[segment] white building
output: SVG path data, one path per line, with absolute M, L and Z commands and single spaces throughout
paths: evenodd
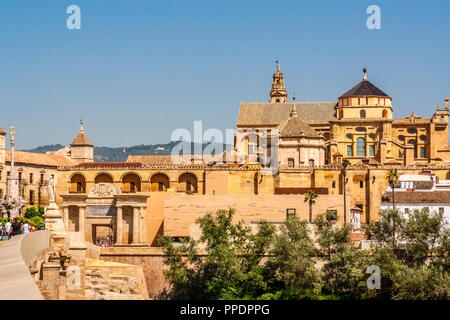
M 420 210 L 423 208 L 429 208 L 430 212 L 442 212 L 449 226 L 450 226 L 450 180 L 439 180 L 435 175 L 428 173 L 424 173 L 422 174 L 407 174 L 399 176 L 399 182 L 395 187 L 394 193 L 395 207 L 399 210 L 407 215 L 417 209 Z M 388 186 L 382 197 L 381 210 L 392 209 L 392 189 Z

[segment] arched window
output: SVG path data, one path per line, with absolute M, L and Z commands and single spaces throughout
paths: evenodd
M 110 175 L 105 173 L 100 173 L 102 174 L 98 174 L 95 178 L 95 184 L 102 183 L 113 183 L 113 179 Z
M 360 113 L 360 117 L 361 119 L 365 119 L 366 118 L 366 114 L 365 110 L 361 110 Z
M 160 173 L 156 174 L 154 174 L 151 178 L 151 191 L 159 191 L 159 192 L 163 191 L 167 191 L 170 185 L 170 182 L 168 176 L 164 174 Z
M 358 157 L 362 157 L 366 156 L 366 143 L 364 138 L 360 137 L 356 140 L 356 154 Z
M 131 173 L 125 175 L 122 179 L 122 191 L 125 192 L 130 192 L 132 193 L 141 191 L 141 180 L 139 176 L 135 174 Z
M 412 144 L 414 147 L 414 158 L 417 158 L 417 145 L 416 141 L 411 139 L 411 140 L 408 141 L 408 144 Z
M 86 182 L 84 176 L 80 174 L 76 174 L 71 177 L 70 193 L 85 193 L 86 191 Z
M 185 173 L 180 176 L 178 180 L 179 184 L 178 187 L 178 191 L 193 193 L 197 193 L 198 192 L 197 187 L 197 179 L 195 175 L 191 173 Z

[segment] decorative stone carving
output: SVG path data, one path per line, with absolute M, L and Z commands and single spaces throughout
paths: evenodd
M 93 187 L 89 193 L 89 197 L 112 197 L 120 193 L 120 191 L 114 184 L 108 183 L 98 183 Z

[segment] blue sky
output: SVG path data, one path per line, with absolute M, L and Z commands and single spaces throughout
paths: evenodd
M 450 93 L 450 18 L 450 1 L 299 1 L 228 1 L 96 0 L 39 0 L 0 0 L 0 101 L 1 109 L 0 126 L 6 129 L 13 123 L 16 127 L 17 145 L 19 149 L 54 143 L 69 144 L 78 132 L 80 116 L 84 119 L 87 134 L 96 146 L 123 146 L 169 142 L 172 131 L 177 128 L 193 129 L 193 120 L 202 120 L 204 128 L 234 129 L 240 102 L 267 101 L 276 59 L 280 60 L 290 98 L 296 92 L 297 101 L 332 101 L 361 80 L 363 64 L 368 67 L 368 80 L 393 97 L 394 117 L 403 117 L 413 112 L 428 118 Z M 66 8 L 73 3 L 81 7 L 82 30 L 67 30 L 66 25 Z M 366 7 L 376 3 L 381 9 L 381 30 L 368 30 L 366 26 Z

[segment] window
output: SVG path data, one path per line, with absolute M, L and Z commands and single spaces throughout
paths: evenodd
M 44 182 L 44 174 L 41 174 L 40 177 L 40 183 L 43 184 Z
M 191 182 L 187 181 L 186 184 L 186 191 L 188 192 L 192 191 L 192 186 Z
M 444 116 L 441 116 L 441 121 L 443 124 L 444 120 Z
M 33 173 L 30 173 L 30 176 L 29 181 L 31 185 L 33 182 Z
M 360 105 L 360 98 L 358 98 L 358 105 Z
M 364 185 L 363 181 L 360 181 L 360 188 L 363 188 L 364 186 Z
M 366 132 L 366 128 L 359 127 L 359 128 L 354 129 L 357 131 L 355 132 Z
M 362 157 L 366 156 L 366 146 L 365 139 L 360 137 L 356 141 L 356 154 L 358 157 Z
M 400 142 L 401 140 L 403 142 L 405 139 L 406 138 L 402 135 L 401 134 L 398 138 Z
M 158 182 L 158 191 L 164 191 L 164 183 L 162 182 Z
M 309 165 L 310 167 L 314 167 L 314 160 L 312 159 L 309 160 Z
M 336 188 L 336 181 L 332 181 L 332 188 Z
M 296 215 L 296 209 L 294 208 L 290 208 L 286 209 L 286 218 L 293 217 L 297 216 Z
M 367 97 L 366 100 L 366 105 L 369 105 L 369 101 Z
M 398 158 L 402 158 L 403 156 L 402 151 L 399 150 L 398 153 Z
M 383 118 L 387 118 L 388 116 L 387 110 L 383 110 L 382 112 L 382 116 Z
M 353 134 L 347 134 L 346 138 L 347 136 L 347 139 L 350 139 L 351 140 L 353 136 L 351 135 Z
M 279 103 L 280 101 L 280 99 L 276 99 L 276 103 Z
M 22 172 L 19 172 L 19 181 L 23 180 L 22 179 Z
M 406 131 L 410 134 L 416 134 L 417 130 L 416 132 L 416 129 L 413 129 L 411 128 Z
M 360 113 L 360 117 L 361 119 L 365 119 L 366 118 L 366 114 L 365 110 L 361 110 Z
M 373 140 L 374 138 L 375 140 L 375 135 L 371 133 L 370 135 L 369 133 L 369 138 Z
M 373 145 L 369 145 L 369 156 L 373 156 L 371 157 L 375 156 L 375 146 Z
M 131 183 L 130 181 L 130 192 L 136 192 L 136 184 L 133 180 Z
M 83 187 L 82 182 L 77 182 L 77 192 L 83 192 Z
M 293 158 L 289 158 L 288 161 L 288 167 L 290 168 L 294 168 L 295 164 L 295 160 Z
M 420 158 L 426 158 L 426 152 L 425 147 L 420 147 Z
M 347 156 L 352 157 L 353 155 L 353 150 L 352 145 L 348 145 L 347 148 Z
M 417 145 L 416 141 L 411 139 L 411 140 L 408 141 L 408 144 L 412 144 L 414 147 L 414 158 L 417 158 Z
M 444 214 L 444 207 L 439 207 L 439 214 Z
M 29 204 L 32 205 L 34 204 L 34 192 L 35 191 L 31 190 L 29 192 Z

